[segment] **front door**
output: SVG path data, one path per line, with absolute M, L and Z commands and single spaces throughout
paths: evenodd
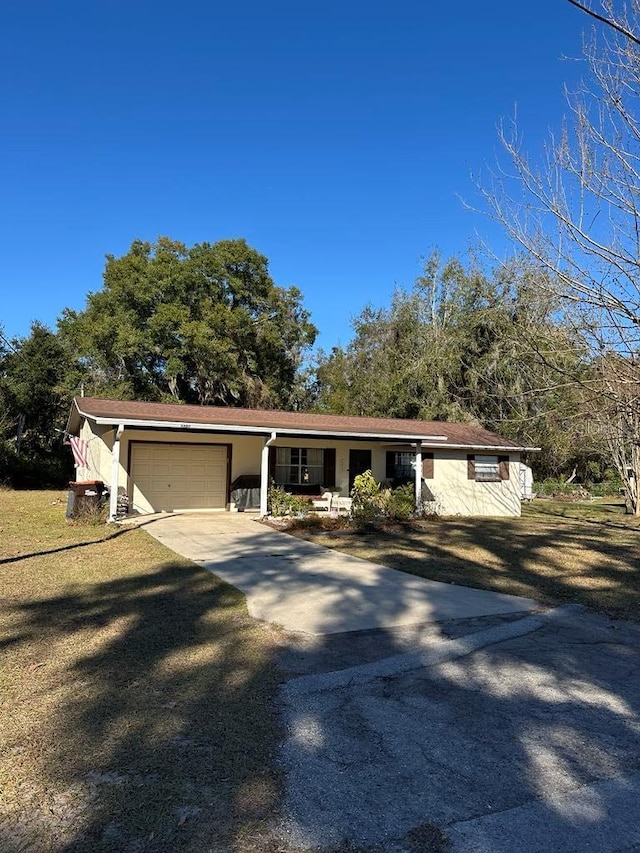
M 349 495 L 353 487 L 354 478 L 367 470 L 371 469 L 371 449 L 350 449 L 349 454 Z

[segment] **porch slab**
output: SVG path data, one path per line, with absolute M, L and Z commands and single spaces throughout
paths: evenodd
M 143 528 L 170 549 L 192 560 L 243 592 L 251 616 L 280 626 L 288 631 L 319 635 L 395 627 L 539 610 L 539 603 L 529 599 L 430 581 L 298 539 L 262 524 L 253 515 L 224 513 L 215 515 L 170 515 L 149 520 Z

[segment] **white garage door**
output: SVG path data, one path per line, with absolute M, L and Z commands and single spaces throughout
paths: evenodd
M 133 508 L 140 512 L 171 511 L 193 509 L 224 509 L 226 505 L 227 485 L 227 447 L 221 446 L 156 443 L 134 443 L 131 449 L 131 478 L 133 485 Z

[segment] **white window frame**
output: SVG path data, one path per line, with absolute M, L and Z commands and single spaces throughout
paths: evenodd
M 288 447 L 276 447 L 275 481 L 276 485 L 321 485 L 324 479 L 325 471 L 324 448 Z M 319 462 L 308 462 L 309 450 L 318 455 Z M 294 479 L 290 476 L 293 470 L 297 471 Z

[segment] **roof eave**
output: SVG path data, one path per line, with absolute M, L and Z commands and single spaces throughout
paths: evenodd
M 540 451 L 539 447 L 516 446 L 512 445 L 451 442 L 445 436 L 349 431 L 303 428 L 281 427 L 270 425 L 236 425 L 220 423 L 212 424 L 197 422 L 154 420 L 107 416 L 100 416 L 81 410 L 81 399 L 74 398 L 67 425 L 67 432 L 74 433 L 79 428 L 82 418 L 93 421 L 98 425 L 115 426 L 122 424 L 129 428 L 222 432 L 250 435 L 270 435 L 273 431 L 284 436 L 304 436 L 324 438 L 367 439 L 419 444 L 424 449 L 440 448 L 511 452 L 515 453 Z
M 324 437 L 368 438 L 385 440 L 409 442 L 437 441 L 440 437 L 404 434 L 327 430 L 307 428 L 279 427 L 275 425 L 239 425 L 220 423 L 210 424 L 199 422 L 185 422 L 163 421 L 144 419 L 134 419 L 122 417 L 102 417 L 79 411 L 80 415 L 100 425 L 113 426 L 123 424 L 127 427 L 134 428 L 177 430 L 193 430 L 261 435 L 267 435 L 275 432 L 281 435 L 302 435 Z M 443 447 L 446 440 L 444 436 L 441 440 Z
M 430 445 L 423 442 L 423 448 L 432 449 L 436 447 L 446 447 L 446 449 L 470 449 L 484 451 L 500 451 L 517 453 L 538 451 L 542 448 L 536 447 L 510 445 L 485 445 L 469 443 L 451 443 L 446 445 Z
M 76 399 L 74 397 L 65 430 L 69 434 L 74 434 L 79 429 L 82 417 L 88 417 L 83 413 L 80 410 Z

